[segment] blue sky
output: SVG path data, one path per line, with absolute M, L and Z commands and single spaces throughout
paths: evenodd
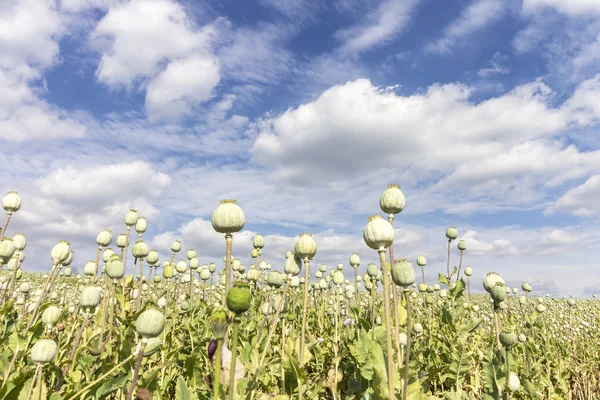
M 125 212 L 133 206 L 148 218 L 150 228 L 144 238 L 166 258 L 170 243 L 177 238 L 196 250 L 205 264 L 220 258 L 224 241 L 210 228 L 210 217 L 220 198 L 235 198 L 247 214 L 247 226 L 234 240 L 238 255 L 246 265 L 253 234 L 266 234 L 265 256 L 276 269 L 300 232 L 311 231 L 318 240 L 318 263 L 346 262 L 351 252 L 357 251 L 366 263 L 377 258 L 362 242 L 362 230 L 368 216 L 379 212 L 378 199 L 388 183 L 400 183 L 407 198 L 407 207 L 396 219 L 396 254 L 413 259 L 419 254 L 427 254 L 429 278 L 445 268 L 445 228 L 453 224 L 468 243 L 466 261 L 473 266 L 476 283 L 489 271 L 498 271 L 511 286 L 527 280 L 542 293 L 590 295 L 600 279 L 594 260 L 598 255 L 596 227 L 600 210 L 600 158 L 598 128 L 600 112 L 600 3 L 594 0 L 330 0 L 180 1 L 170 0 L 8 0 L 0 8 L 0 190 L 20 190 L 24 207 L 14 217 L 8 232 L 24 232 L 29 239 L 26 269 L 45 270 L 50 247 L 61 238 L 72 241 L 77 269 L 94 254 L 94 238 L 105 226 L 120 234 Z

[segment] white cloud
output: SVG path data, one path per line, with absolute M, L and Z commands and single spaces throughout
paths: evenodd
M 196 29 L 182 6 L 170 0 L 134 0 L 111 8 L 97 25 L 91 35 L 92 44 L 102 55 L 96 74 L 99 81 L 114 89 L 123 88 L 130 89 L 137 83 L 147 84 L 147 106 L 154 119 L 163 116 L 174 117 L 189 112 L 191 107 L 210 98 L 212 91 L 219 81 L 218 61 L 213 54 L 212 44 L 215 40 L 222 20 L 218 20 L 213 24 Z
M 473 33 L 489 25 L 504 16 L 505 6 L 502 0 L 475 0 L 464 9 L 458 19 L 444 29 L 443 37 L 425 46 L 425 50 L 429 52 L 443 54 L 451 52 L 452 48 L 460 41 L 466 38 Z
M 503 55 L 497 51 L 492 58 L 486 65 L 486 66 L 478 71 L 478 76 L 484 78 L 488 77 L 492 75 L 499 74 L 504 75 L 509 73 L 510 69 L 501 63 L 506 60 L 506 56 Z
M 551 214 L 559 212 L 568 213 L 584 217 L 596 215 L 600 215 L 600 205 L 597 200 L 600 195 L 600 175 L 593 175 L 582 184 L 568 191 L 563 195 L 553 204 L 544 210 L 546 214 Z
M 150 81 L 147 88 L 146 103 L 147 112 L 151 120 L 167 117 L 176 117 L 189 114 L 191 110 L 191 105 L 209 100 L 213 95 L 213 90 L 219 82 L 220 76 L 218 59 L 210 55 L 201 56 L 195 55 L 184 59 L 171 62 L 163 72 Z
M 54 2 L 49 0 L 31 0 L 15 1 L 11 0 L 0 5 L 0 81 L 0 93 L 3 93 L 0 100 L 0 141 L 19 142 L 55 138 L 82 137 L 86 132 L 85 126 L 58 108 L 52 106 L 40 97 L 45 90 L 44 86 L 39 87 L 43 72 L 57 63 L 59 56 L 59 40 L 66 33 L 66 28 Z
M 530 14 L 546 7 L 551 7 L 570 16 L 588 16 L 591 14 L 595 14 L 600 15 L 600 3 L 595 0 L 523 0 L 522 8 L 523 12 Z
M 519 250 L 508 240 L 504 239 L 498 239 L 488 242 L 476 239 L 478 232 L 476 231 L 469 230 L 460 238 L 466 241 L 468 253 L 476 256 L 489 255 L 497 256 L 518 254 Z
M 370 50 L 378 46 L 385 44 L 400 34 L 408 25 L 418 2 L 417 0 L 386 0 L 380 4 L 377 8 L 361 18 L 364 22 L 337 31 L 334 36 L 343 42 L 341 50 L 350 53 L 358 53 Z

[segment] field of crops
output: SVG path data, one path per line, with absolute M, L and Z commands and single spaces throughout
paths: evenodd
M 234 200 L 222 200 L 212 215 L 213 228 L 224 236 L 222 260 L 201 264 L 202 255 L 175 240 L 170 259 L 162 260 L 146 243 L 147 221 L 134 210 L 127 213 L 122 226 L 98 233 L 97 251 L 80 275 L 72 272 L 72 251 L 68 240 L 59 241 L 51 250 L 46 274 L 27 272 L 25 235 L 10 232 L 10 218 L 18 218 L 21 200 L 17 192 L 9 192 L 1 202 L 8 216 L 0 237 L 0 283 L 0 399 L 262 399 L 596 399 L 600 398 L 599 324 L 600 308 L 598 300 L 540 296 L 526 281 L 518 288 L 507 287 L 502 276 L 490 271 L 482 281 L 471 281 L 473 268 L 467 265 L 468 248 L 453 226 L 439 235 L 448 245 L 448 261 L 435 282 L 425 282 L 426 259 L 422 255 L 413 260 L 394 258 L 394 219 L 404 208 L 405 199 L 398 185 L 390 185 L 382 194 L 379 206 L 386 217 L 372 215 L 366 223 L 363 237 L 378 262 L 364 265 L 355 252 L 337 265 L 318 264 L 318 245 L 309 233 L 299 235 L 295 247 L 285 254 L 271 254 L 261 234 L 253 238 L 252 266 L 246 267 L 233 257 L 236 234 L 244 228 L 246 217 Z M 485 295 L 470 293 L 474 286 L 485 289 Z M 273 267 L 267 260 L 283 260 Z

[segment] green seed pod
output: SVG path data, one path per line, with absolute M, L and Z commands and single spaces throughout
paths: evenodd
M 546 311 L 547 310 L 546 306 L 542 304 L 538 304 L 536 307 L 536 310 L 540 313 L 542 313 Z
M 139 335 L 146 340 L 154 337 L 158 337 L 162 332 L 164 328 L 165 324 L 165 319 L 162 312 L 158 310 L 154 309 L 148 309 L 140 314 L 136 322 L 136 330 Z
M 383 250 L 388 247 L 393 243 L 395 233 L 392 225 L 388 221 L 383 219 L 380 215 L 376 214 L 368 218 L 368 222 L 363 231 L 363 238 L 367 246 L 375 250 Z
M 251 291 L 248 285 L 244 282 L 237 280 L 233 285 L 228 291 L 226 300 L 228 309 L 233 312 L 239 315 L 245 312 L 250 308 L 251 302 Z
M 418 291 L 421 293 L 426 292 L 427 290 L 427 286 L 426 284 L 422 282 L 423 283 L 419 283 L 418 287 Z
M 154 338 L 149 338 L 143 353 L 143 357 L 148 357 L 160 350 L 162 346 L 162 340 L 158 337 L 152 337 Z
M 286 318 L 287 322 L 293 322 L 295 319 L 295 315 L 293 313 L 289 312 L 286 314 Z
M 302 264 L 302 260 L 294 254 L 293 255 L 293 252 L 291 256 L 286 258 L 286 260 L 284 264 L 284 272 L 289 276 L 296 276 L 301 272 Z
M 321 273 L 325 273 L 327 270 L 327 266 L 326 264 L 322 264 L 319 266 L 319 270 Z
M 570 298 L 567 300 L 567 304 L 572 307 L 576 305 L 576 303 L 574 299 Z
M 413 326 L 413 331 L 418 335 L 423 333 L 423 327 L 421 323 L 415 323 Z
M 141 236 L 142 234 L 146 232 L 148 226 L 147 222 L 146 217 L 142 216 L 139 216 L 136 222 L 135 227 L 136 232 Z
M 42 314 L 42 321 L 46 327 L 51 328 L 59 320 L 62 313 L 61 309 L 55 305 L 51 305 L 47 308 L 46 308 Z
M 54 264 L 62 264 L 67 261 L 70 255 L 70 244 L 67 240 L 62 240 L 52 248 L 51 253 L 51 258 Z
M 55 357 L 58 351 L 58 347 L 55 341 L 51 339 L 41 339 L 32 346 L 31 352 L 31 358 L 34 363 L 45 364 L 51 362 Z
M 308 258 L 309 260 L 313 259 L 316 254 L 317 250 L 316 242 L 315 242 L 310 233 L 301 233 L 299 238 L 296 242 L 295 247 L 295 252 L 296 256 L 303 260 Z
M 446 232 L 446 237 L 450 240 L 455 240 L 458 236 L 458 232 L 456 228 L 454 227 L 449 227 Z
M 226 199 L 224 200 L 220 200 L 220 204 L 214 211 L 212 215 L 212 225 L 215 231 L 226 234 L 231 234 L 242 230 L 246 221 L 245 215 L 242 209 L 237 205 L 235 200 Z
M 85 309 L 86 308 L 94 308 L 99 304 L 100 300 L 100 293 L 96 286 L 88 286 L 83 289 L 80 298 L 80 306 Z
M 397 285 L 401 286 L 406 289 L 415 282 L 415 271 L 411 263 L 406 259 L 394 261 L 391 267 L 391 274 L 393 282 Z
M 368 276 L 372 278 L 376 278 L 378 276 L 379 272 L 379 270 L 377 266 L 373 263 L 369 263 L 367 267 L 367 272 Z
M 339 287 L 341 285 L 344 283 L 344 276 L 341 270 L 336 270 L 333 275 L 333 281 L 335 285 Z
M 154 283 L 159 283 L 161 280 L 160 276 L 156 275 L 154 275 L 153 279 Z
M 506 300 L 507 296 L 504 283 L 498 282 L 497 282 L 491 290 L 490 293 L 491 297 L 494 301 L 497 305 L 505 300 Z
M 492 288 L 494 287 L 497 282 L 498 282 L 502 283 L 504 287 L 505 286 L 505 282 L 504 281 L 497 273 L 493 272 L 489 272 L 484 279 L 483 282 L 484 289 L 489 293 L 491 293 Z M 503 286 L 503 290 L 505 290 L 504 288 Z
M 156 264 L 159 260 L 159 256 L 157 251 L 155 250 L 150 250 L 146 257 L 146 262 L 151 265 L 152 265 Z
M 386 214 L 396 214 L 400 213 L 403 209 L 405 205 L 405 197 L 401 190 L 400 186 L 396 184 L 390 184 L 380 197 L 380 207 L 382 211 Z
M 267 279 L 267 284 L 271 287 L 275 288 L 279 288 L 283 285 L 284 281 L 284 276 L 280 273 L 276 271 L 272 271 L 268 274 Z
M 360 258 L 357 253 L 352 253 L 349 261 L 351 266 L 354 268 L 357 268 L 360 264 Z
M 434 304 L 435 300 L 433 296 L 429 294 L 425 297 L 426 304 L 430 305 Z
M 522 290 L 526 292 L 531 292 L 532 288 L 530 284 L 526 282 L 523 282 L 521 286 Z
M 135 258 L 144 258 L 148 255 L 150 250 L 147 244 L 141 239 L 137 240 L 132 248 L 132 253 Z
M 172 264 L 167 264 L 163 266 L 163 276 L 165 279 L 169 279 L 173 278 L 175 272 L 173 267 Z
M 131 210 L 126 214 L 125 219 L 125 224 L 130 227 L 136 225 L 137 220 L 138 218 L 137 214 L 137 210 L 133 209 L 129 209 Z
M 470 266 L 466 266 L 465 270 L 464 271 L 465 276 L 470 277 L 472 276 L 472 267 Z
M 435 289 L 434 286 L 430 285 L 428 285 L 427 288 L 427 293 L 434 293 Z
M 106 265 L 105 271 L 107 276 L 114 280 L 119 279 L 123 277 L 125 269 L 123 264 L 119 255 L 114 254 Z
M 503 347 L 508 348 L 509 348 L 516 344 L 518 339 L 517 338 L 516 334 L 506 331 L 502 331 L 499 335 L 499 340 Z
M 8 191 L 6 195 L 2 198 L 2 205 L 3 209 L 9 213 L 15 213 L 20 209 L 21 205 L 21 199 L 19 193 L 16 191 Z
M 112 234 L 110 230 L 109 229 L 105 229 L 97 235 L 96 242 L 99 247 L 108 247 L 112 241 Z
M 524 343 L 525 343 L 527 339 L 525 335 L 523 334 L 519 334 L 518 337 L 519 342 Z
M 466 241 L 461 239 L 459 241 L 457 246 L 460 251 L 462 251 L 466 250 Z

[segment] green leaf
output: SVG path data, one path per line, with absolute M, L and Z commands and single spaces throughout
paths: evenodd
M 459 335 L 462 336 L 469 333 L 473 332 L 481 323 L 483 319 L 482 318 L 478 318 L 469 322 L 468 324 L 464 325 L 459 328 Z
M 127 375 L 119 376 L 104 382 L 95 392 L 96 399 L 100 400 L 105 398 L 109 395 L 117 391 L 118 389 L 126 387 L 126 384 L 129 378 L 128 374 Z
M 183 377 L 179 376 L 177 380 L 176 389 L 176 397 L 175 395 L 176 400 L 192 400 L 192 396 L 188 387 Z
M 448 279 L 444 274 L 440 273 L 438 273 L 438 280 L 439 282 L 448 286 Z

